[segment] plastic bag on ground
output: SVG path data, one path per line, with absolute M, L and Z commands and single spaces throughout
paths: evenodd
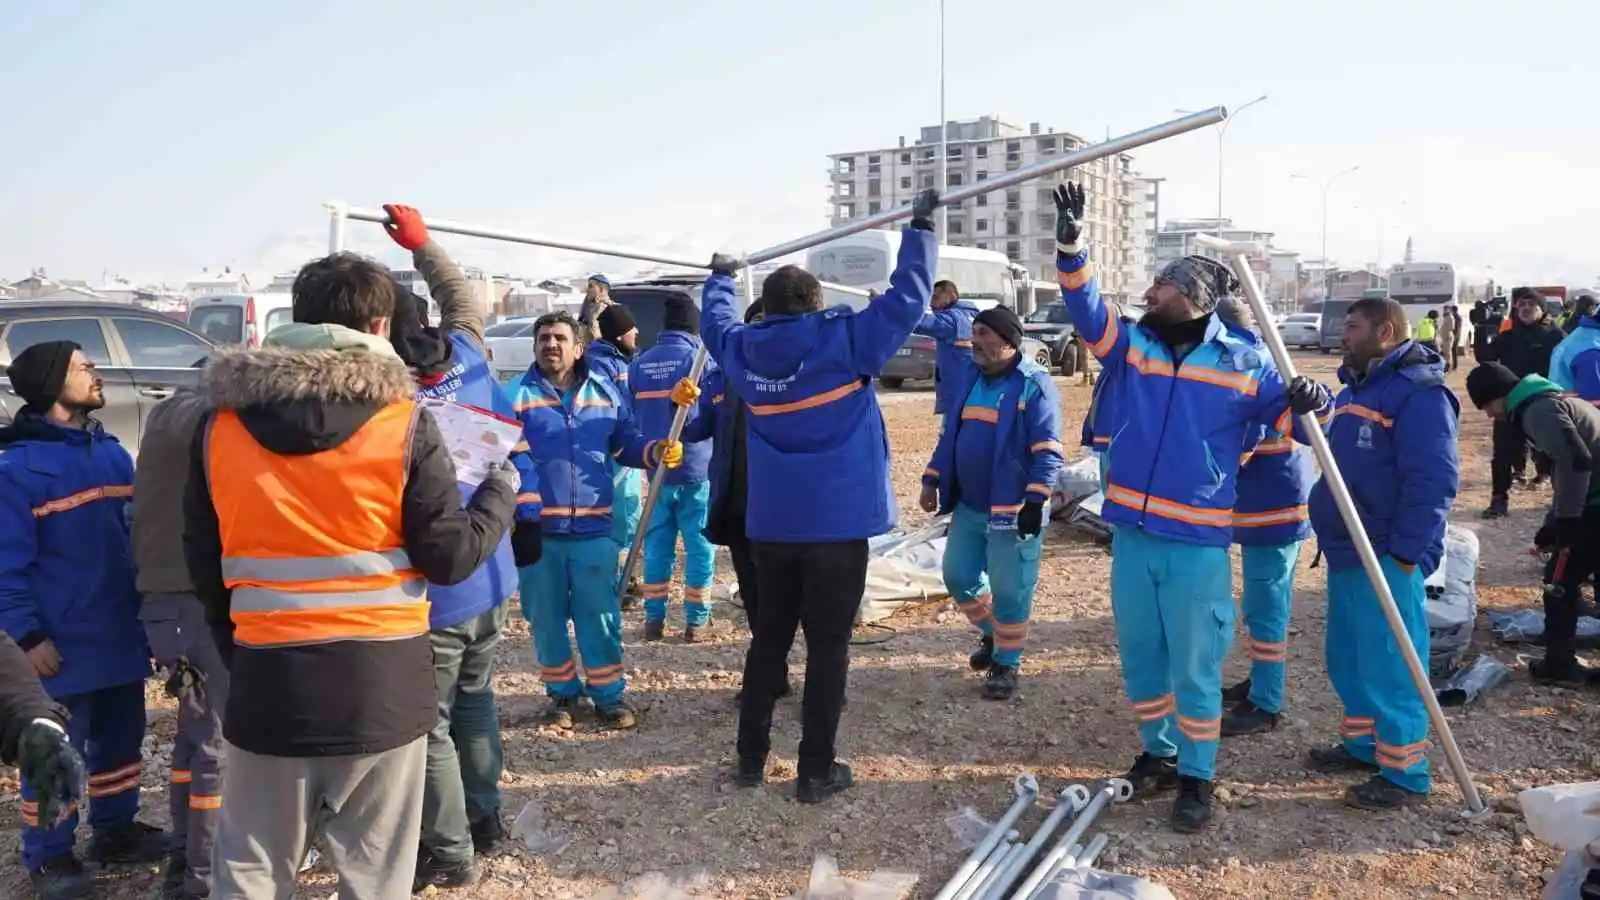
M 1430 675 L 1440 678 L 1449 677 L 1464 661 L 1476 622 L 1477 600 L 1475 581 L 1480 555 L 1479 543 L 1475 532 L 1450 524 L 1446 530 L 1443 557 L 1439 566 L 1425 581 L 1425 612 L 1430 633 L 1430 656 L 1428 663 Z
M 912 533 L 893 533 L 868 540 L 869 562 L 864 596 L 858 608 L 857 623 L 877 622 L 906 607 L 920 605 L 947 595 L 941 571 L 949 520 L 947 515 L 934 519 L 927 527 Z
M 1500 640 L 1507 643 L 1541 643 L 1544 632 L 1544 613 L 1533 608 L 1506 612 L 1491 611 L 1486 614 L 1492 629 Z M 1576 636 L 1581 641 L 1592 641 L 1600 636 L 1600 619 L 1580 615 L 1576 627 Z
M 1131 875 L 1112 873 L 1086 867 L 1064 869 L 1044 885 L 1037 896 L 1038 900 L 1176 900 L 1175 896 L 1165 887 Z
M 851 880 L 840 875 L 835 860 L 828 856 L 822 855 L 815 858 L 807 888 L 788 900 L 904 900 L 918 881 L 918 876 L 906 873 L 876 872 L 865 882 Z
M 651 872 L 633 879 L 620 886 L 607 888 L 592 896 L 589 900 L 692 900 L 710 888 L 711 880 L 708 874 L 698 871 L 686 876 L 670 877 L 660 872 Z
M 993 824 L 985 820 L 970 806 L 965 806 L 946 819 L 946 825 L 950 829 L 954 845 L 957 850 L 964 852 L 972 850 L 993 830 Z
M 533 853 L 543 855 L 558 855 L 571 843 L 571 836 L 558 833 L 550 829 L 542 807 L 535 801 L 529 801 L 524 806 L 515 819 L 512 828 L 512 835 L 519 840 Z
M 1480 655 L 1471 666 L 1457 671 L 1435 689 L 1437 699 L 1441 706 L 1453 707 L 1467 705 L 1511 678 L 1512 672 L 1509 666 L 1488 655 Z
M 1100 463 L 1098 454 L 1091 452 L 1083 458 L 1065 465 L 1058 475 L 1051 497 L 1051 508 L 1053 517 L 1065 516 L 1072 503 L 1100 492 Z
M 1518 794 L 1518 801 L 1529 828 L 1538 838 L 1567 850 L 1581 849 L 1600 838 L 1600 781 L 1580 783 L 1558 784 L 1525 790 Z

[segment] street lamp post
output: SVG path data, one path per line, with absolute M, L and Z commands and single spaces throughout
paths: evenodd
M 945 5 L 944 0 L 938 0 L 938 48 L 940 137 L 936 173 L 937 188 L 942 193 L 948 190 L 947 170 L 948 162 L 948 124 L 945 105 Z M 936 228 L 942 240 L 948 240 L 946 228 L 948 220 L 947 206 L 941 204 L 936 211 Z
M 1324 293 L 1323 297 L 1324 301 L 1331 299 L 1331 268 L 1329 264 L 1327 252 L 1328 216 L 1328 198 L 1329 190 L 1334 182 L 1341 177 L 1359 170 L 1361 165 L 1355 165 L 1324 178 L 1320 179 L 1301 173 L 1291 173 L 1291 179 L 1305 180 L 1319 187 L 1321 194 L 1321 262 L 1323 267 Z
M 1216 233 L 1219 238 L 1222 234 L 1224 174 L 1224 141 L 1227 129 L 1243 110 L 1267 100 L 1269 95 L 1264 94 L 1256 98 L 1231 109 L 1229 117 L 1219 124 L 1217 132 L 1218 146 Z M 1187 110 L 1176 110 L 1181 114 L 1189 114 Z

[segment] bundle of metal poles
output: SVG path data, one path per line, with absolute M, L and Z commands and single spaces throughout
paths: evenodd
M 1027 843 L 1019 843 L 1015 823 L 1037 800 L 1040 788 L 1032 775 L 1024 773 L 1015 780 L 1016 799 L 977 844 L 936 896 L 934 900 L 1030 900 L 1040 894 L 1056 874 L 1066 868 L 1092 865 L 1109 842 L 1103 833 L 1083 842 L 1094 821 L 1112 802 L 1125 802 L 1132 797 L 1132 784 L 1117 778 L 1102 783 L 1092 792 L 1083 784 L 1070 784 L 1058 795 L 1055 806 Z M 1046 849 L 1058 827 L 1071 816 L 1072 824 Z
M 1041 178 L 1108 156 L 1117 154 L 1225 121 L 1227 114 L 1223 107 L 1215 107 L 1070 152 L 950 192 L 942 196 L 942 205 L 953 204 Z M 430 218 L 425 224 L 431 231 L 699 269 L 709 268 L 710 252 L 698 260 L 670 257 L 652 251 L 583 243 Z M 785 257 L 865 230 L 887 226 L 911 217 L 912 208 L 905 206 L 846 223 L 749 254 L 744 260 L 744 297 L 747 305 L 753 301 L 753 266 Z M 329 252 L 336 252 L 344 248 L 345 226 L 349 220 L 382 223 L 388 220 L 384 213 L 334 202 L 326 204 L 330 215 Z M 616 586 L 620 600 L 640 559 L 646 528 L 638 529 Z M 641 511 L 641 522 L 649 522 L 666 469 L 655 468 Z M 677 441 L 687 420 L 689 408 L 680 408 L 668 432 L 668 439 Z M 698 380 L 705 366 L 707 352 L 703 347 L 696 357 L 689 377 Z M 866 292 L 838 285 L 823 286 L 861 295 Z

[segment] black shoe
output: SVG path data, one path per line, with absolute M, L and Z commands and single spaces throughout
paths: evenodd
M 603 728 L 607 730 L 628 730 L 634 728 L 636 724 L 636 714 L 629 705 L 624 702 L 619 702 L 614 705 L 602 708 L 596 706 L 596 714 Z
M 1223 716 L 1220 729 L 1222 738 L 1269 732 L 1276 729 L 1280 717 L 1278 713 L 1270 713 L 1263 710 L 1247 699 L 1240 702 Z
M 980 637 L 979 647 L 969 655 L 969 665 L 975 671 L 986 671 L 993 665 L 994 641 L 992 636 L 984 635 Z
M 1213 782 L 1188 776 L 1179 776 L 1178 793 L 1173 805 L 1171 815 L 1171 827 L 1178 833 L 1193 834 L 1202 830 L 1211 821 Z
M 761 786 L 765 780 L 766 758 L 757 759 L 739 758 L 735 782 L 738 786 L 748 788 Z
M 1503 518 L 1508 515 L 1508 498 L 1502 495 L 1497 495 L 1492 497 L 1489 505 L 1481 514 L 1481 518 L 1486 519 L 1494 519 Z
M 621 599 L 620 608 L 625 611 L 638 609 L 642 606 L 643 590 L 643 584 L 640 579 L 636 578 L 629 582 L 628 586 Z
M 1529 490 L 1535 490 L 1542 489 L 1548 483 L 1548 477 L 1543 474 L 1538 474 L 1526 484 L 1525 488 Z
M 1018 669 L 1012 666 L 1008 666 L 996 663 L 990 667 L 983 687 L 983 697 L 988 700 L 1010 700 L 1015 693 L 1018 683 Z
M 819 803 L 853 786 L 853 776 L 850 767 L 844 763 L 834 762 L 827 778 L 801 777 L 797 783 L 797 800 L 802 803 L 811 804 Z
M 169 852 L 163 872 L 162 887 L 161 886 L 163 900 L 184 900 L 187 868 L 186 854 L 182 851 Z
M 38 900 L 75 900 L 92 897 L 94 893 L 93 881 L 75 855 L 69 852 L 29 872 L 29 878 Z
M 1351 754 L 1342 743 L 1333 746 L 1312 748 L 1306 753 L 1305 764 L 1312 770 L 1324 773 L 1330 773 L 1357 771 L 1377 771 L 1379 767 L 1375 763 L 1362 760 Z
M 564 731 L 570 731 L 574 724 L 574 715 L 578 708 L 578 700 L 574 698 L 553 697 L 550 704 L 540 717 L 540 725 Z
M 430 854 L 419 849 L 412 891 L 413 894 L 421 893 L 431 886 L 443 889 L 466 887 L 474 884 L 479 880 L 480 872 L 475 859 L 470 859 L 459 862 L 449 862 L 438 860 Z
M 664 639 L 664 634 L 665 624 L 664 620 L 647 620 L 644 625 L 643 639 L 648 642 L 658 642 Z
M 1366 782 L 1349 788 L 1345 795 L 1345 801 L 1348 806 L 1371 811 L 1388 811 L 1418 804 L 1426 801 L 1428 795 L 1411 791 L 1403 788 L 1381 775 L 1375 775 Z
M 482 857 L 493 855 L 501 849 L 506 839 L 506 834 L 498 810 L 470 824 L 470 829 L 476 855 Z
M 1176 757 L 1155 757 L 1148 753 L 1141 753 L 1124 777 L 1133 786 L 1133 796 L 1142 797 L 1166 791 L 1179 786 Z
M 698 626 L 691 624 L 685 626 L 683 634 L 683 641 L 687 644 L 694 644 L 699 642 L 700 638 L 699 630 L 708 626 Z
M 1236 704 L 1248 700 L 1252 684 L 1250 677 L 1242 681 L 1224 689 L 1222 695 L 1222 699 L 1225 704 Z
M 1547 658 L 1529 662 L 1528 667 L 1530 678 L 1541 685 L 1573 688 L 1584 687 L 1596 681 L 1600 673 L 1582 665 L 1575 660 L 1563 663 L 1554 663 Z
M 168 855 L 167 835 L 164 830 L 136 821 L 120 826 L 96 829 L 85 851 L 85 860 L 103 865 L 134 864 L 154 862 L 164 860 Z

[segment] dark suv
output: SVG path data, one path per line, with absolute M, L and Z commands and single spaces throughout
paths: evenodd
M 56 340 L 70 340 L 81 346 L 102 380 L 106 406 L 94 416 L 136 456 L 146 417 L 156 404 L 171 396 L 179 386 L 196 384 L 200 367 L 214 347 L 203 337 L 166 315 L 139 307 L 110 302 L 41 300 L 0 304 L 0 424 L 7 423 L 22 404 L 3 372 L 17 354 L 33 344 Z
M 639 331 L 637 345 L 640 352 L 653 346 L 662 329 L 666 298 L 674 294 L 687 297 L 694 308 L 695 321 L 698 327 L 700 298 L 706 276 L 685 275 L 663 277 L 620 284 L 610 289 L 611 298 L 629 310 Z

